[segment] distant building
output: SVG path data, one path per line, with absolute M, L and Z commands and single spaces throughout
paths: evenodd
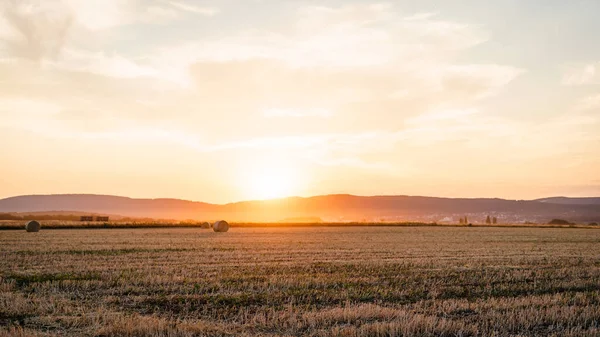
M 94 220 L 93 216 L 81 216 L 80 221 L 84 222 L 87 221 L 94 221 Z
M 101 222 L 107 222 L 109 221 L 109 217 L 107 216 L 97 216 L 96 219 L 96 221 Z

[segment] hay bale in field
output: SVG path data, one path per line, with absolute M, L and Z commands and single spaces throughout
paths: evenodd
M 26 232 L 39 232 L 41 228 L 41 224 L 39 222 L 35 221 L 30 221 L 25 225 Z
M 222 220 L 215 222 L 215 224 L 213 226 L 213 230 L 216 232 L 227 232 L 229 229 L 229 225 L 226 221 Z
M 211 227 L 210 223 L 208 222 L 203 222 L 200 227 L 203 229 L 210 229 Z

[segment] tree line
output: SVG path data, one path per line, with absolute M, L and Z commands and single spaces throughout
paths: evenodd
M 488 224 L 497 224 L 498 222 L 497 217 L 490 217 L 489 214 L 486 218 L 485 223 Z M 459 222 L 461 224 L 469 224 L 468 217 L 466 216 L 462 217 L 460 217 Z
M 46 220 L 46 221 L 50 220 L 73 221 L 78 221 L 80 216 L 74 215 L 58 215 L 60 214 L 52 215 L 17 215 L 9 213 L 0 213 L 0 220 Z

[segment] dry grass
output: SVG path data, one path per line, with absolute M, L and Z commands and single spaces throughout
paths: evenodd
M 546 336 L 599 336 L 600 329 L 600 231 L 580 229 L 396 227 L 321 227 L 315 228 L 233 228 L 227 235 L 183 227 L 176 229 L 48 230 L 33 234 L 22 231 L 0 231 L 0 336 L 35 336 L 72 335 L 95 336 Z
M 451 223 L 446 223 L 440 224 L 436 223 L 414 222 L 379 222 L 375 223 L 357 222 L 325 222 L 311 223 L 273 222 L 269 223 L 259 222 L 238 222 L 229 224 L 231 228 L 272 228 L 291 227 L 295 228 L 304 227 L 316 228 L 321 227 L 431 227 L 482 227 L 491 228 L 495 227 L 506 228 L 567 228 L 600 229 L 598 226 L 589 224 L 549 225 L 551 224 L 514 224 L 510 223 L 494 224 L 472 224 L 466 225 Z M 41 230 L 48 229 L 119 229 L 168 228 L 172 229 L 177 228 L 202 228 L 203 223 L 195 221 L 193 222 L 165 221 L 143 222 L 112 221 L 108 222 L 89 222 L 54 220 L 39 221 L 42 226 Z M 23 230 L 27 221 L 17 220 L 0 220 L 0 230 Z

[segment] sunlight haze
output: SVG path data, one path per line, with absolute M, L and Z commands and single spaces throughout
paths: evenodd
M 600 30 L 600 1 L 565 1 L 368 1 L 90 0 L 2 0 L 0 10 L 0 198 L 28 194 L 87 193 L 145 197 L 178 198 L 217 203 L 245 200 L 341 193 L 361 195 L 415 195 L 525 199 L 559 195 L 574 196 L 600 196 L 600 45 L 594 35 Z

